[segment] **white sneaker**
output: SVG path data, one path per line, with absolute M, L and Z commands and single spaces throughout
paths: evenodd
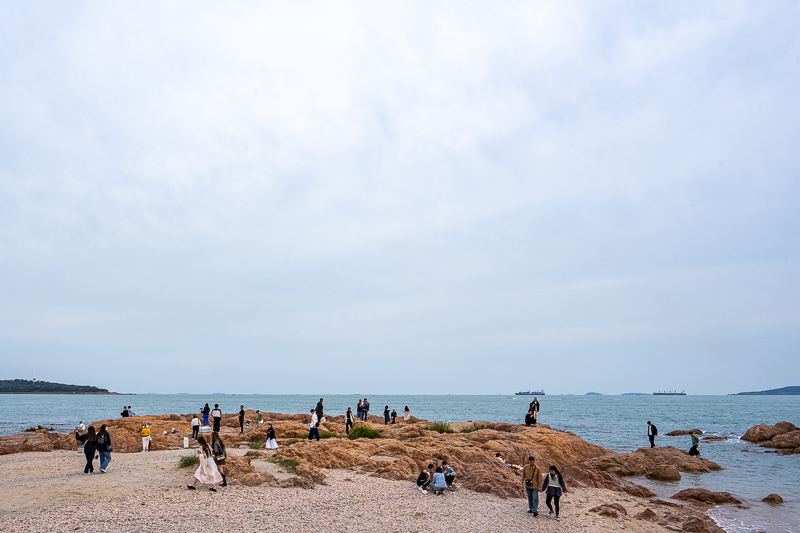
M 426 490 L 422 490 L 423 495 L 424 494 L 428 494 L 428 491 Z
M 556 521 L 560 521 L 560 519 L 557 515 L 555 518 Z

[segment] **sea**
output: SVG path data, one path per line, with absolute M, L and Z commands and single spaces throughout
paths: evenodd
M 683 473 L 680 482 L 658 482 L 640 478 L 630 478 L 666 498 L 686 488 L 697 487 L 730 492 L 744 502 L 742 506 L 723 505 L 708 512 L 722 528 L 731 533 L 757 532 L 800 533 L 800 455 L 780 455 L 739 439 L 748 428 L 757 424 L 774 424 L 784 419 L 800 425 L 800 396 L 663 396 L 549 395 L 538 397 L 541 407 L 539 421 L 554 428 L 571 431 L 586 440 L 619 452 L 629 452 L 648 445 L 646 421 L 651 420 L 659 429 L 658 446 L 672 446 L 688 450 L 691 444 L 689 436 L 665 437 L 666 432 L 681 429 L 702 429 L 705 436 L 721 436 L 724 442 L 701 442 L 702 456 L 725 467 L 722 471 L 705 474 Z M 321 395 L 141 394 L 134 395 L 0 395 L 0 435 L 18 433 L 29 427 L 41 425 L 63 432 L 71 431 L 78 423 L 118 417 L 125 405 L 131 405 L 137 415 L 198 412 L 205 403 L 219 404 L 223 412 L 236 412 L 241 404 L 248 409 L 291 414 L 308 412 L 321 396 L 325 398 L 325 413 L 342 414 L 364 396 L 370 400 L 372 414 L 381 414 L 385 405 L 400 412 L 408 405 L 412 415 L 424 419 L 442 421 L 485 421 L 522 423 L 531 397 L 508 395 L 486 396 L 448 395 Z M 767 504 L 760 501 L 770 493 L 779 493 L 786 502 L 782 505 Z

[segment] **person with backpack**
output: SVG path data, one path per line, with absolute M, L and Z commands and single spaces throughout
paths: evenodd
M 84 476 L 93 473 L 93 461 L 97 448 L 97 439 L 94 426 L 89 426 L 86 434 L 80 435 L 76 429 L 75 436 L 76 440 L 83 443 L 83 451 L 86 458 L 86 465 L 84 471 Z
M 650 421 L 648 421 L 648 436 L 650 443 L 651 449 L 655 447 L 655 438 L 658 434 L 657 427 Z
M 553 505 L 551 505 L 551 500 L 554 504 L 555 510 L 555 519 L 559 522 L 559 503 L 560 497 L 568 492 L 562 477 L 556 466 L 550 466 L 548 474 L 544 476 L 544 481 L 542 485 L 542 491 L 546 492 L 546 504 L 549 510 L 549 515 L 553 515 Z
M 362 403 L 362 420 L 367 423 L 368 419 L 369 408 L 370 406 L 368 400 L 365 398 Z
M 107 430 L 107 425 L 103 424 L 96 436 L 96 442 L 97 440 L 96 448 L 99 455 L 100 463 L 99 471 L 104 474 L 111 459 L 112 444 L 109 432 Z

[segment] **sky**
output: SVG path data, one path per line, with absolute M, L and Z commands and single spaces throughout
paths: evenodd
M 800 5 L 791 1 L 759 2 L 330 2 L 0 2 L 0 376 L 100 386 L 118 392 L 260 393 L 503 394 L 530 389 L 579 394 L 684 390 L 690 394 L 722 394 L 800 384 Z

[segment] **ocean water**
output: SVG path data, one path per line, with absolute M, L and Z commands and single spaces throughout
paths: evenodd
M 652 420 L 660 430 L 657 445 L 690 448 L 690 437 L 663 437 L 671 430 L 699 428 L 709 435 L 726 437 L 725 442 L 701 442 L 702 456 L 721 464 L 725 470 L 708 474 L 683 474 L 681 482 L 659 483 L 642 478 L 631 480 L 651 488 L 662 497 L 668 497 L 685 488 L 698 487 L 731 492 L 745 503 L 742 507 L 720 506 L 709 513 L 726 530 L 733 533 L 753 532 L 800 533 L 800 455 L 781 456 L 739 439 L 749 427 L 761 423 L 773 424 L 784 419 L 800 425 L 800 396 L 688 396 L 540 396 L 540 422 L 575 433 L 584 439 L 616 451 L 631 451 L 648 444 L 645 421 Z M 59 431 L 71 431 L 79 421 L 89 422 L 119 416 L 124 405 L 131 405 L 138 415 L 197 412 L 206 403 L 219 403 L 224 412 L 236 412 L 239 405 L 268 412 L 293 413 L 309 412 L 320 396 L 314 395 L 147 395 L 122 396 L 42 395 L 0 395 L 0 435 L 16 433 L 35 425 L 53 427 Z M 371 403 L 371 413 L 380 415 L 386 404 L 400 413 L 407 404 L 413 415 L 424 419 L 450 421 L 488 420 L 521 423 L 531 398 L 499 396 L 392 396 L 366 394 Z M 326 413 L 343 414 L 349 406 L 355 408 L 359 396 L 324 395 Z M 761 503 L 761 499 L 774 491 L 786 500 L 785 505 L 777 506 Z

